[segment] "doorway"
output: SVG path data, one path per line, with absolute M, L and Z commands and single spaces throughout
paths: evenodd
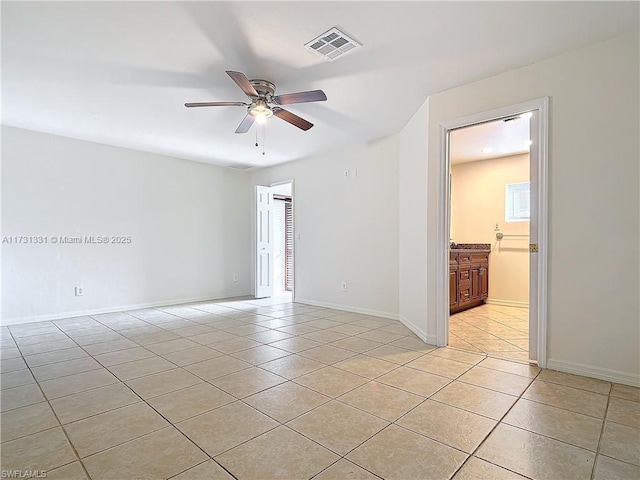
M 273 187 L 274 197 L 274 267 L 273 271 L 274 275 L 273 281 L 274 285 L 274 296 L 283 298 L 287 297 L 292 301 L 293 283 L 294 278 L 293 267 L 293 218 L 292 187 L 291 183 L 285 183 Z
M 275 183 L 269 186 L 256 185 L 256 213 L 255 276 L 255 298 L 266 299 L 272 303 L 292 302 L 294 297 L 295 274 L 294 235 L 294 221 L 293 180 Z
M 513 320 L 525 320 L 528 325 L 528 360 L 535 362 L 542 367 L 546 366 L 547 242 L 547 156 L 548 98 L 543 98 L 454 120 L 441 124 L 438 197 L 439 201 L 438 216 L 439 220 L 437 270 L 438 274 L 438 294 L 436 328 L 437 345 L 442 346 L 450 344 L 450 307 L 463 296 L 462 300 L 466 302 L 466 295 L 473 296 L 467 284 L 459 285 L 457 290 L 451 288 L 451 220 L 451 134 L 466 127 L 516 118 L 530 113 L 529 145 L 530 169 L 529 211 L 530 219 L 528 236 L 529 264 L 528 312 Z M 483 264 L 481 256 L 468 252 L 469 256 L 462 259 L 463 268 L 459 270 L 464 281 L 468 273 L 471 285 L 475 281 L 478 288 L 482 288 L 482 273 L 489 263 Z M 512 240 L 504 226 L 505 222 L 496 229 L 494 223 L 495 241 Z M 522 193 L 522 186 L 513 186 L 511 192 L 514 201 L 524 201 L 524 195 L 518 196 L 518 192 Z M 475 268 L 466 268 L 467 264 L 477 264 Z M 506 312 L 495 312 L 504 318 Z M 505 197 L 508 192 L 505 185 Z
M 530 124 L 531 112 L 455 129 L 450 132 L 449 144 L 450 176 L 450 230 L 449 273 L 450 277 L 449 346 L 505 359 L 529 361 L 529 241 L 530 219 Z

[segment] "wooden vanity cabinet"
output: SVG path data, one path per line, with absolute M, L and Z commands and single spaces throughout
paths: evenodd
M 450 257 L 450 311 L 457 306 L 458 302 L 458 271 L 457 256 L 452 254 Z
M 485 303 L 488 296 L 489 258 L 490 250 L 462 250 L 452 249 L 450 252 L 450 313 L 455 313 Z

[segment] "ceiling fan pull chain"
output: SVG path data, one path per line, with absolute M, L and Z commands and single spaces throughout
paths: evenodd
M 262 127 L 263 139 L 263 145 L 262 143 L 263 149 L 262 154 L 264 157 L 265 153 L 266 133 L 266 131 L 265 126 L 263 123 Z
M 256 136 L 255 147 L 258 147 L 258 132 L 256 128 Z

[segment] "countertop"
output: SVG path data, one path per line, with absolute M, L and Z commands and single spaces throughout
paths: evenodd
M 478 251 L 491 251 L 491 244 L 455 244 L 455 246 L 450 248 L 450 252 L 457 252 Z

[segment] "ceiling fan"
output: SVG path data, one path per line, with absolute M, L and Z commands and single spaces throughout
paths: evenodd
M 185 103 L 186 107 L 235 106 L 247 106 L 247 114 L 234 133 L 246 133 L 255 122 L 262 123 L 273 115 L 305 131 L 313 127 L 312 123 L 282 108 L 282 105 L 311 102 L 324 101 L 328 99 L 322 90 L 293 93 L 274 96 L 276 86 L 271 82 L 260 79 L 249 80 L 243 72 L 225 71 L 231 78 L 249 98 L 250 103 L 242 102 L 209 102 Z

